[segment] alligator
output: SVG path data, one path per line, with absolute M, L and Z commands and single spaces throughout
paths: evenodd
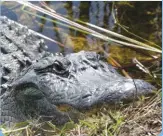
M 60 53 L 52 53 L 48 51 L 46 43 L 37 33 L 18 23 L 4 16 L 0 16 L 0 47 L 1 51 L 0 58 L 1 88 L 0 101 L 0 124 L 5 124 L 10 126 L 14 123 L 42 117 L 46 120 L 48 117 L 53 120 L 57 124 L 63 124 L 70 120 L 71 115 L 66 112 L 60 111 L 58 107 L 64 105 L 72 107 L 80 111 L 85 110 L 89 110 L 92 106 L 100 104 L 120 102 L 124 100 L 133 99 L 141 95 L 145 95 L 151 93 L 155 88 L 154 86 L 144 80 L 127 78 L 118 73 L 115 68 L 103 60 L 100 55 L 95 52 L 87 51 L 81 51 L 77 53 L 73 53 L 64 55 Z

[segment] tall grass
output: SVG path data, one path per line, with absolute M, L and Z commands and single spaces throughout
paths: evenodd
M 89 23 L 84 23 L 96 29 L 107 33 L 118 38 L 125 40 L 130 42 L 130 43 L 120 40 L 109 37 L 98 32 L 92 29 L 86 27 L 80 24 L 70 20 L 60 15 L 55 12 L 52 12 L 50 11 L 37 6 L 29 2 L 21 1 L 16 1 L 19 3 L 36 10 L 40 12 L 50 16 L 69 25 L 70 26 L 72 26 L 87 32 L 91 35 L 97 38 L 101 39 L 105 41 L 111 42 L 122 45 L 134 48 L 137 48 L 146 50 L 155 52 L 162 53 L 162 51 L 161 50 L 143 43 L 130 38 L 119 34 L 99 27 Z

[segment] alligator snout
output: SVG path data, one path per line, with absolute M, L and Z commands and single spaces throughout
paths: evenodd
M 85 94 L 81 97 L 77 107 L 80 109 L 85 109 L 90 107 L 96 104 L 111 103 L 115 103 L 119 102 L 123 100 L 132 100 L 138 98 L 138 96 L 152 93 L 152 91 L 156 89 L 156 88 L 147 82 L 142 80 L 136 79 L 129 79 L 122 77 L 124 78 L 122 78 L 118 80 L 110 81 L 101 85 L 95 89 L 92 88 L 93 91 L 91 93 Z
M 122 100 L 131 100 L 135 98 L 136 98 L 141 95 L 145 95 L 151 93 L 155 88 L 155 87 L 148 83 L 142 80 L 136 79 L 127 79 L 126 78 L 119 80 L 115 81 L 103 86 L 105 89 L 101 95 L 101 97 L 99 99 L 106 102 L 120 102 Z

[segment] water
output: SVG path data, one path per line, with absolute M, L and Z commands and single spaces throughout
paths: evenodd
M 59 14 L 72 20 L 77 19 L 99 26 L 133 38 L 138 40 L 142 40 L 126 32 L 128 31 L 143 38 L 151 41 L 157 44 L 161 47 L 161 36 L 162 32 L 161 23 L 162 23 L 161 2 L 111 2 L 93 1 L 89 2 L 87 1 L 83 1 L 61 2 L 51 1 L 46 3 Z M 45 41 L 49 48 L 49 51 L 54 52 L 62 52 L 64 53 L 77 52 L 81 50 L 92 50 L 96 51 L 101 52 L 100 48 L 104 49 L 106 53 L 113 58 L 119 63 L 123 66 L 127 66 L 132 63 L 132 59 L 136 57 L 140 61 L 145 61 L 151 59 L 150 55 L 158 55 L 158 53 L 149 52 L 142 50 L 134 50 L 127 47 L 121 46 L 117 46 L 113 43 L 103 41 L 90 35 L 80 32 L 71 28 L 64 23 L 54 19 L 51 17 L 27 7 L 23 9 L 21 5 L 15 2 L 2 2 L 2 14 L 22 24 L 27 26 L 31 29 L 36 31 L 61 43 L 65 46 L 63 47 L 59 46 L 59 45 L 47 40 Z M 126 67 L 127 71 L 131 77 L 139 77 L 150 80 L 151 79 L 148 74 L 143 73 L 142 71 L 135 67 Z M 152 71 L 157 69 L 159 71 L 160 66 L 159 62 L 152 61 L 146 65 L 148 67 L 152 65 L 154 66 L 151 69 Z M 31 2 L 34 4 L 41 6 L 40 2 Z M 108 61 L 112 63 L 108 57 L 107 56 Z M 116 22 L 120 22 L 119 26 Z M 45 18 L 39 18 L 43 16 Z

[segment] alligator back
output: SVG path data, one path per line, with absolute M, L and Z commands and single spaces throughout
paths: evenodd
M 44 43 L 44 40 L 39 37 L 36 32 L 33 31 L 28 29 L 27 27 L 17 23 L 11 20 L 4 16 L 0 16 L 0 63 L 0 67 L 1 75 L 0 73 L 1 83 L 1 89 L 2 91 L 7 89 L 9 85 L 8 84 L 9 81 L 16 77 L 16 75 L 20 73 L 24 68 L 26 68 L 32 64 L 32 62 L 37 60 L 44 56 L 47 52 L 46 51 L 47 47 Z

